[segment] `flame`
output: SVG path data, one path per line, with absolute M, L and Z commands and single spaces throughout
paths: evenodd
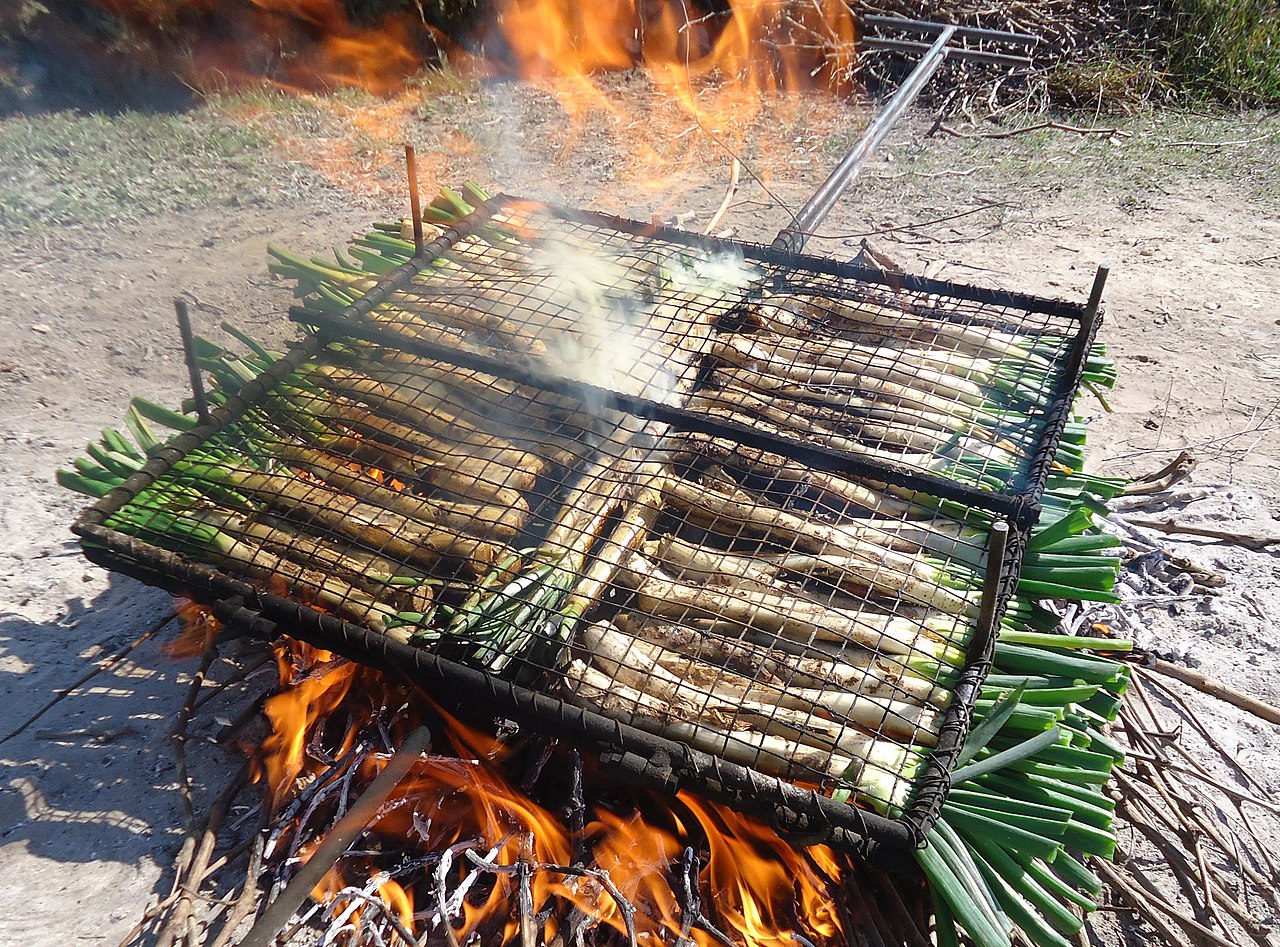
M 514 766 L 511 748 L 492 735 L 449 717 L 422 694 L 361 666 L 304 644 L 288 641 L 277 652 L 282 688 L 265 706 L 272 733 L 255 749 L 256 761 L 280 809 L 295 794 L 318 780 L 347 778 L 339 765 L 331 769 L 320 757 L 341 758 L 374 732 L 389 732 L 394 741 L 423 719 L 431 719 L 437 754 L 419 760 L 388 799 L 367 831 L 380 841 L 366 846 L 416 856 L 465 844 L 473 855 L 459 851 L 447 873 L 448 890 L 456 892 L 480 860 L 492 865 L 484 883 L 474 883 L 450 922 L 457 940 L 511 945 L 523 941 L 516 907 L 523 871 L 534 913 L 548 912 L 540 933 L 542 942 L 553 943 L 570 905 L 625 935 L 626 919 L 609 886 L 637 909 L 633 919 L 639 943 L 672 943 L 682 935 L 699 947 L 713 947 L 721 941 L 692 922 L 677 894 L 686 847 L 706 850 L 704 863 L 693 865 L 702 902 L 715 904 L 716 921 L 731 938 L 749 947 L 793 947 L 797 931 L 818 945 L 845 942 L 834 887 L 853 870 L 847 859 L 822 846 L 797 850 L 762 823 L 684 792 L 675 799 L 631 792 L 588 807 L 586 828 L 575 841 L 563 817 L 529 796 L 503 774 Z M 351 885 L 374 894 L 399 922 L 419 936 L 435 921 L 436 903 L 429 880 L 386 876 L 386 858 L 377 864 L 352 856 L 342 859 L 312 894 L 319 900 L 333 900 L 351 919 L 360 917 L 361 903 L 342 904 L 343 890 Z M 386 755 L 370 753 L 360 757 L 350 788 L 351 800 L 376 776 Z M 296 856 L 305 861 L 320 839 L 314 834 L 297 844 Z M 608 773 L 592 771 L 590 786 L 608 786 Z M 585 874 L 573 863 L 586 852 L 591 869 Z M 332 814 L 315 819 L 317 825 L 330 824 Z
M 810 932 L 825 938 L 837 938 L 842 932 L 840 921 L 830 898 L 821 894 L 823 883 L 809 862 L 797 855 L 794 848 L 756 820 L 750 819 L 726 807 L 710 804 L 685 793 L 680 800 L 696 814 L 710 846 L 710 856 L 706 871 L 710 890 L 722 893 L 721 917 L 751 945 L 794 945 L 795 941 L 786 933 L 787 911 L 795 911 L 794 905 L 781 903 L 779 892 L 795 893 L 802 917 Z M 834 853 L 824 846 L 815 846 L 810 856 L 828 866 L 836 865 Z
M 552 91 L 572 121 L 580 124 L 595 111 L 607 115 L 616 127 L 639 130 L 631 144 L 634 182 L 654 190 L 671 188 L 672 175 L 688 169 L 699 158 L 684 137 L 692 133 L 711 140 L 723 153 L 739 155 L 752 122 L 784 93 L 847 86 L 855 37 L 851 10 L 843 0 L 816 0 L 801 4 L 767 0 L 729 0 L 726 14 L 690 17 L 691 6 L 684 0 L 654 4 L 623 0 L 586 4 L 570 0 L 507 0 L 498 15 L 498 27 L 518 76 Z M 682 130 L 655 129 L 652 115 L 626 107 L 605 88 L 602 72 L 638 67 L 651 79 L 661 100 L 674 103 L 690 125 Z
M 411 929 L 413 924 L 413 906 L 412 899 L 406 890 L 394 880 L 388 880 L 377 888 L 377 893 L 379 897 L 388 908 L 397 915 L 402 925 Z
M 700 5 L 689 0 L 603 0 L 594 4 L 567 0 L 498 0 L 494 19 L 500 52 L 488 71 L 501 71 L 503 58 L 524 79 L 566 78 L 588 91 L 596 74 L 640 66 L 654 74 L 667 91 L 716 74 L 725 87 L 741 83 L 753 89 L 806 89 L 846 79 L 854 32 L 851 8 L 844 0 L 734 0 Z M 191 69 L 187 75 L 208 90 L 265 80 L 286 91 L 313 92 L 353 86 L 386 96 L 401 90 L 406 79 L 443 54 L 451 61 L 477 59 L 464 51 L 468 37 L 447 38 L 410 4 L 384 7 L 371 23 L 358 22 L 342 0 L 95 0 L 115 21 L 161 48 L 187 43 Z
M 313 772 L 322 765 L 319 760 L 309 760 L 306 754 L 307 742 L 343 704 L 356 677 L 371 674 L 359 665 L 338 658 L 329 652 L 295 642 L 291 647 L 277 648 L 277 665 L 282 691 L 264 701 L 263 712 L 271 726 L 272 733 L 262 744 L 260 777 L 264 777 L 277 805 L 291 792 L 298 777 L 305 772 Z M 351 733 L 340 744 L 341 750 L 349 749 Z
M 96 0 L 133 51 L 122 65 L 103 61 L 102 71 L 127 69 L 181 82 L 205 93 L 267 86 L 292 95 L 358 87 L 383 101 L 327 95 L 312 101 L 347 132 L 281 143 L 286 156 L 304 162 L 340 186 L 390 199 L 403 197 L 400 175 L 390 170 L 404 139 L 422 135 L 419 114 L 434 92 L 464 89 L 471 80 L 514 77 L 552 92 L 568 119 L 569 136 L 539 134 L 534 150 L 555 139 L 568 149 L 587 140 L 579 130 L 592 119 L 626 156 L 609 172 L 654 196 L 709 165 L 751 155 L 750 173 L 765 181 L 796 152 L 785 129 L 804 125 L 810 114 L 790 93 L 848 89 L 852 81 L 855 31 L 849 0 L 601 0 L 495 0 L 487 20 L 449 38 L 428 23 L 429 10 L 420 3 L 370 4 L 383 12 L 370 22 L 355 21 L 349 13 L 361 5 L 332 0 Z M 462 123 L 419 142 L 421 167 L 440 177 L 490 176 L 481 142 Z M 73 18 L 60 12 L 71 0 L 59 0 L 49 31 L 78 58 L 108 56 Z M 270 101 L 253 96 L 224 104 L 237 118 L 270 120 Z M 633 69 L 647 78 L 620 95 L 605 74 Z M 512 135 L 499 143 L 498 152 L 521 147 L 528 136 Z M 423 72 L 432 63 L 447 63 L 447 70 Z M 501 113 L 485 126 L 512 118 Z
M 560 78 L 598 104 L 606 102 L 598 74 L 638 66 L 651 74 L 661 90 L 681 101 L 693 116 L 716 113 L 718 101 L 738 105 L 756 100 L 759 93 L 808 90 L 845 79 L 854 36 L 850 7 L 838 0 L 816 0 L 803 4 L 764 0 L 730 0 L 726 15 L 689 18 L 691 5 L 679 1 L 644 5 L 644 14 L 634 0 L 610 0 L 586 5 L 572 0 L 506 0 L 498 15 L 498 27 L 510 49 L 517 73 L 527 80 Z M 703 90 L 714 104 L 709 108 L 700 102 L 695 82 L 717 79 L 716 87 Z
M 345 87 L 360 87 L 380 95 L 399 90 L 405 79 L 421 67 L 421 57 L 414 49 L 410 38 L 411 22 L 402 17 L 389 17 L 376 26 L 362 27 L 351 22 L 339 0 L 251 0 L 255 11 L 254 24 L 266 34 L 294 36 L 300 52 L 290 59 L 281 59 L 282 73 L 273 80 L 279 87 L 296 91 L 312 91 Z
M 129 29 L 145 48 L 202 90 L 217 90 L 264 82 L 288 92 L 315 92 L 355 86 L 383 96 L 401 89 L 405 79 L 420 70 L 426 57 L 437 49 L 435 31 L 406 13 L 385 16 L 369 26 L 353 22 L 341 0 L 227 0 L 216 4 L 201 0 L 95 0 L 119 24 Z
M 174 640 L 165 644 L 163 648 L 164 652 L 172 657 L 182 659 L 198 656 L 205 652 L 216 637 L 222 625 L 214 616 L 211 608 L 186 598 L 181 598 L 176 601 L 175 610 L 179 619 L 180 632 Z

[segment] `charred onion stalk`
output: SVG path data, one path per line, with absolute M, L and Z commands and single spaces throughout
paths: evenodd
M 582 471 L 570 485 L 558 516 L 539 548 L 524 551 L 517 576 L 504 584 L 501 568 L 485 578 L 446 631 L 453 637 L 473 638 L 482 642 L 472 659 L 497 674 L 511 667 L 518 680 L 534 679 L 563 665 L 562 652 L 578 619 L 593 602 L 597 593 L 580 589 L 576 595 L 569 595 L 582 575 L 591 549 L 598 543 L 608 521 L 636 486 L 640 462 L 636 455 L 636 440 L 646 437 L 643 428 L 624 420 L 615 434 L 598 447 L 599 457 Z
M 503 580 L 515 574 L 516 559 L 504 544 L 523 528 L 529 509 L 520 491 L 504 485 L 513 481 L 528 489 L 548 462 L 485 431 L 480 414 L 473 423 L 422 398 L 395 399 L 395 390 L 366 375 L 317 363 L 286 377 L 263 397 L 264 408 L 249 407 L 117 513 L 107 525 L 281 586 L 320 608 L 400 638 L 439 638 L 427 629 L 447 627 L 456 621 L 455 608 L 434 601 L 431 590 L 459 569 Z M 104 495 L 145 463 L 164 443 L 153 423 L 184 430 L 195 424 L 191 417 L 137 400 L 125 419 L 131 437 L 109 430 L 72 469 L 58 474 L 62 484 L 97 497 Z M 236 357 L 203 340 L 199 348 L 216 384 L 210 399 L 218 404 L 272 364 L 278 357 L 247 340 L 255 355 Z M 374 468 L 368 460 L 404 460 L 404 479 L 430 482 L 431 496 L 416 494 L 386 466 Z M 443 451 L 457 452 L 433 483 L 422 472 Z M 570 570 L 551 583 L 567 586 L 575 572 Z M 412 431 L 389 415 L 416 422 Z M 390 447 L 408 438 L 411 450 Z
M 978 485 L 1000 490 L 1024 468 L 1041 430 L 1045 395 L 1055 381 L 1052 358 L 1060 358 L 1070 341 L 1040 334 L 1032 338 L 986 326 L 978 327 L 947 319 L 947 314 L 917 313 L 866 302 L 789 295 L 774 303 L 768 295 L 751 313 L 757 332 L 723 332 L 709 347 L 717 365 L 696 404 L 715 416 L 763 425 L 778 433 L 915 469 L 939 472 Z M 1084 381 L 1093 387 L 1111 385 L 1115 371 L 1097 346 L 1085 366 Z M 1079 470 L 1080 457 L 1073 453 L 1058 460 L 1065 470 Z
M 432 587 L 438 584 L 424 574 L 370 552 L 319 541 L 286 522 L 264 514 L 220 505 L 216 489 L 211 496 L 187 485 L 176 483 L 142 491 L 135 500 L 107 521 L 112 528 L 270 582 L 277 582 L 300 598 L 344 618 L 389 633 L 398 626 L 423 620 L 433 609 Z M 126 471 L 120 468 L 124 445 L 116 437 L 112 456 L 94 452 L 112 466 L 94 469 L 81 462 L 75 471 L 60 471 L 58 478 L 63 485 L 92 496 L 102 496 L 124 482 Z M 142 456 L 135 453 L 131 458 L 141 467 Z
M 865 676 L 851 689 L 797 686 L 791 679 L 771 681 L 752 672 L 744 673 L 699 659 L 696 655 L 663 646 L 644 621 L 629 621 L 623 627 L 611 621 L 599 621 L 583 629 L 582 640 L 597 667 L 629 686 L 672 701 L 682 700 L 700 706 L 747 707 L 768 726 L 767 709 L 771 707 L 821 714 L 812 720 L 815 730 L 828 722 L 853 724 L 898 738 L 932 745 L 938 722 L 935 708 L 911 701 L 894 699 L 888 680 Z M 817 736 L 823 746 L 831 728 Z
M 919 763 L 920 756 L 896 743 L 837 726 L 829 727 L 825 739 L 807 712 L 791 712 L 752 704 L 708 703 L 678 698 L 673 700 L 620 683 L 612 675 L 576 659 L 565 672 L 566 682 L 576 696 L 605 715 L 633 723 L 725 759 L 789 778 L 801 780 L 833 779 L 857 788 L 862 800 L 879 806 L 886 800 L 904 801 L 909 787 L 909 775 Z M 742 722 L 754 719 L 768 721 L 764 729 L 742 727 Z

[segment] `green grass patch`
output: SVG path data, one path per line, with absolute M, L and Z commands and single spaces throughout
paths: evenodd
M 1156 6 L 1164 65 L 1173 86 L 1191 96 L 1247 106 L 1268 106 L 1280 104 L 1280 3 L 1275 0 L 1161 0 Z
M 178 116 L 128 112 L 113 116 L 67 112 L 9 117 L 0 122 L 0 171 L 6 183 L 0 190 L 0 228 L 9 238 L 77 224 L 100 224 L 135 220 L 150 215 L 231 202 L 256 203 L 270 200 L 272 172 L 278 172 L 278 163 L 268 160 L 269 145 L 252 125 L 227 121 L 198 111 Z
M 1086 57 L 1073 56 L 1054 66 L 1047 78 L 1049 97 L 1055 104 L 1110 112 L 1129 109 L 1141 102 L 1215 103 L 1235 108 L 1265 108 L 1280 105 L 1280 0 L 1158 0 L 1127 13 L 1122 28 L 1087 45 L 1094 52 Z

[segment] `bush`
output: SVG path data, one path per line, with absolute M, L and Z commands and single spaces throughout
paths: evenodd
M 1226 102 L 1233 105 L 1272 105 L 1280 103 L 1280 3 L 1275 0 L 1159 0 L 1149 13 L 1144 10 L 1134 26 L 1151 30 L 1152 46 L 1172 88 L 1194 97 Z

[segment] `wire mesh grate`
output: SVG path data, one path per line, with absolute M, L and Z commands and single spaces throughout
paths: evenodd
M 733 410 L 726 403 L 748 404 L 787 434 L 898 467 L 934 473 L 981 490 L 1004 494 L 1025 494 L 1034 489 L 1033 473 L 1050 425 L 1052 405 L 1083 337 L 1080 315 L 1036 310 L 991 297 L 975 299 L 940 294 L 936 289 L 881 286 L 792 267 L 769 279 L 770 290 L 752 309 L 740 334 L 721 337 L 715 345 L 719 390 L 708 398 L 708 410 Z
M 563 717 L 571 706 L 622 725 L 808 789 L 831 804 L 851 802 L 891 818 L 927 822 L 955 744 L 974 694 L 964 686 L 985 658 L 990 628 L 979 628 L 979 604 L 992 526 L 1006 515 L 997 495 L 1026 488 L 1055 441 L 1054 392 L 1086 334 L 1055 303 L 1038 310 L 1023 298 L 874 284 L 763 251 L 505 198 L 493 203 L 384 279 L 312 299 L 297 317 L 319 333 L 256 377 L 225 375 L 219 414 L 82 521 L 81 534 L 161 571 L 178 571 L 171 552 L 239 583 L 372 633 L 385 649 L 404 647 L 548 699 L 540 715 Z M 978 339 L 1022 339 L 1022 362 L 977 354 Z
M 883 519 L 826 491 L 872 490 L 850 479 L 827 477 L 815 484 L 804 467 L 779 463 L 783 458 L 744 454 L 735 442 L 672 435 L 660 443 L 661 460 L 635 488 L 635 495 L 595 562 L 612 575 L 608 594 L 585 618 L 564 680 L 573 699 L 604 714 L 733 761 L 887 811 L 900 813 L 937 739 L 958 673 L 977 634 L 978 599 L 987 532 L 943 511 L 936 500 L 916 494 L 910 502 L 912 520 Z
M 597 389 L 608 404 L 618 394 L 678 408 L 688 418 L 746 426 L 778 443 L 818 448 L 838 463 L 868 472 L 875 467 L 935 490 L 953 486 L 963 500 L 1029 498 L 1038 493 L 1076 382 L 1075 371 L 1089 341 L 1080 306 L 922 279 L 894 278 L 853 267 L 512 198 L 497 198 L 448 235 L 371 306 L 344 308 L 344 299 L 315 300 L 329 314 L 328 328 L 357 332 L 388 344 L 419 344 L 419 352 L 469 353 L 547 372 L 558 381 Z
M 571 399 L 375 346 L 343 343 L 293 367 L 105 519 L 105 526 L 171 550 L 382 635 L 545 692 L 726 759 L 886 811 L 901 811 L 941 725 L 957 670 L 965 663 L 977 613 L 972 585 L 985 557 L 985 532 L 930 498 L 817 472 L 719 438 L 678 433 L 625 415 L 605 417 Z

